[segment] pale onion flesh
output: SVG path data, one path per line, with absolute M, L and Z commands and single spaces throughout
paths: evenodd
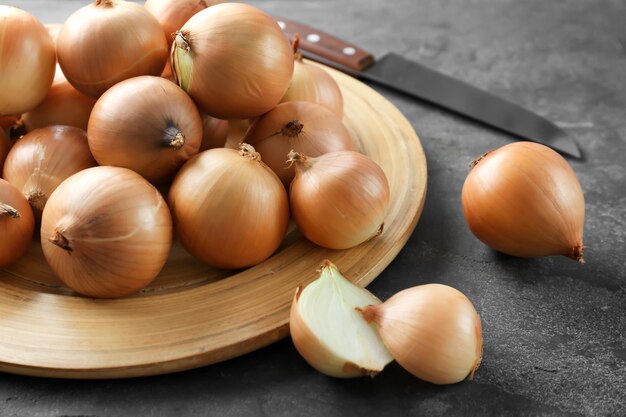
M 289 194 L 291 211 L 296 224 L 305 237 L 320 246 L 332 249 L 346 249 L 356 246 L 381 234 L 389 202 L 389 186 L 387 178 L 382 168 L 367 156 L 353 151 L 339 151 L 327 153 L 315 158 L 299 154 L 295 152 L 290 153 L 290 160 L 294 162 L 296 167 L 296 175 L 291 184 Z
M 583 263 L 583 233 L 585 206 L 582 188 L 573 169 L 561 155 L 546 146 L 530 142 L 515 142 L 487 153 L 473 163 L 462 190 L 462 205 L 465 218 L 473 234 L 484 243 L 497 251 L 514 256 L 531 258 L 555 255 L 564 255 Z
M 54 45 L 52 39 L 47 30 L 41 22 L 29 13 L 15 7 L 0 5 L 0 116 L 20 114 L 32 110 L 45 98 L 54 78 L 56 58 Z
M 70 126 L 51 126 L 34 130 L 18 140 L 7 156 L 3 170 L 3 177 L 19 189 L 25 196 L 32 207 L 36 218 L 39 219 L 48 199 L 55 189 L 67 178 L 80 171 L 97 165 L 88 147 L 86 131 Z
M 258 153 L 249 144 L 242 144 L 239 150 L 227 148 L 215 148 L 200 153 L 183 165 L 173 182 L 169 192 L 169 203 L 175 223 L 176 236 L 187 251 L 200 260 L 214 267 L 225 269 L 237 269 L 256 265 L 269 257 L 277 250 L 285 235 L 289 221 L 289 205 L 286 191 L 277 177 L 262 161 Z
M 53 270 L 68 287 L 83 295 L 100 298 L 115 298 L 135 293 L 150 283 L 158 274 L 166 263 L 172 243 L 172 221 L 166 202 L 157 190 L 138 174 L 125 168 L 100 166 L 81 171 L 64 181 L 51 196 L 44 210 L 41 229 L 41 241 L 45 258 Z
M 280 104 L 270 111 L 256 119 L 248 129 L 244 138 L 244 142 L 252 144 L 261 155 L 263 160 L 277 175 L 287 189 L 295 175 L 295 167 L 287 163 L 289 152 L 292 150 L 310 157 L 316 157 L 329 152 L 339 151 L 356 150 L 354 142 L 348 130 L 338 116 L 322 105 L 304 101 L 291 101 Z
M 381 304 L 368 306 L 360 310 L 362 315 L 368 322 L 375 323 L 385 345 L 397 362 L 410 373 L 423 380 L 436 384 L 451 384 L 472 378 L 482 359 L 483 344 L 481 320 L 472 303 L 463 293 L 451 287 L 440 284 L 426 284 L 402 290 Z
M 202 138 L 202 122 L 201 117 L 192 99 L 175 84 L 161 77 L 149 76 L 140 76 L 123 81 L 115 85 L 99 98 L 91 113 L 88 128 L 88 143 L 94 157 L 100 165 L 118 166 L 132 169 L 154 184 L 160 184 L 171 180 L 183 163 L 198 152 Z
M 5 267 L 15 262 L 21 258 L 27 250 L 32 241 L 35 221 L 31 208 L 25 198 L 18 189 L 0 177 L 0 267 Z
M 172 72 L 178 84 L 191 95 L 203 112 L 217 118 L 226 119 L 256 117 L 270 110 L 278 104 L 288 88 L 293 73 L 294 57 L 287 38 L 272 17 L 249 5 L 238 3 L 225 3 L 212 6 L 195 14 L 177 33 L 171 53 Z
M 297 290 L 292 303 L 289 322 L 291 338 L 297 350 L 310 365 L 320 372 L 333 377 L 345 378 L 376 375 L 393 359 L 385 347 L 374 326 L 363 320 L 356 308 L 380 304 L 380 300 L 368 291 L 354 284 L 344 277 L 333 263 L 327 260 L 321 266 L 319 277 L 303 288 Z
M 57 39 L 57 53 L 59 63 L 68 81 L 78 90 L 89 96 L 97 98 L 114 85 L 123 80 L 142 75 L 161 75 L 166 62 L 168 49 L 161 27 L 156 18 L 141 5 L 126 1 L 116 0 L 97 0 L 78 10 L 65 21 Z

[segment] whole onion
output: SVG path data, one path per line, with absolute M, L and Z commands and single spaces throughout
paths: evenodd
M 273 19 L 263 12 L 251 6 L 237 3 L 225 3 L 212 6 L 196 14 L 177 32 L 171 58 L 173 73 L 178 84 L 193 97 L 203 111 L 211 116 L 223 119 L 256 117 L 270 110 L 278 104 L 288 88 L 293 72 L 293 53 L 286 37 Z
M 56 60 L 54 44 L 48 32 L 41 22 L 28 13 L 15 7 L 0 5 L 0 116 L 20 114 L 28 111 L 34 108 L 43 100 L 51 86 L 55 71 L 55 64 Z
M 125 168 L 100 166 L 84 170 L 65 180 L 51 196 L 44 210 L 41 229 L 41 241 L 45 258 L 53 270 L 67 286 L 84 295 L 102 298 L 121 297 L 135 292 L 149 284 L 158 274 L 166 262 L 172 244 L 172 225 L 170 213 L 163 198 L 155 188 L 138 174 Z
M 123 80 L 140 75 L 159 75 L 163 71 L 167 56 L 167 45 L 160 24 L 153 15 L 140 5 L 122 0 L 95 0 L 94 2 L 78 10 L 66 20 L 57 38 L 57 53 L 59 63 L 68 81 L 78 90 L 96 99 L 109 88 Z

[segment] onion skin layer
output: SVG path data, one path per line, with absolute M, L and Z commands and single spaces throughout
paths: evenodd
M 489 152 L 474 162 L 463 186 L 462 197 L 463 212 L 468 225 L 475 236 L 491 248 L 509 255 L 529 258 L 556 255 L 564 255 L 583 263 L 583 230 L 585 210 L 583 191 L 574 171 L 563 157 L 546 146 L 530 142 L 515 142 Z
M 368 306 L 360 310 L 364 319 L 377 325 L 380 336 L 396 361 L 405 369 L 418 378 L 436 384 L 451 384 L 460 382 L 467 378 L 471 380 L 482 359 L 483 345 L 481 320 L 472 303 L 463 293 L 449 286 L 438 284 L 426 284 L 402 290 L 380 305 Z
M 289 220 L 289 205 L 286 191 L 274 173 L 257 157 L 251 157 L 250 153 L 227 148 L 215 148 L 198 154 L 184 165 L 175 178 L 170 189 L 168 201 L 174 218 L 176 236 L 187 251 L 200 260 L 214 267 L 225 269 L 238 269 L 255 265 L 265 260 L 275 252 L 285 235 Z
M 57 38 L 57 53 L 59 63 L 67 79 L 76 89 L 89 96 L 97 98 L 114 85 L 123 80 L 142 75 L 160 75 L 166 63 L 168 48 L 160 25 L 156 18 L 141 5 L 122 0 L 98 0 L 78 10 L 66 20 Z
M 150 283 L 158 274 L 167 261 L 172 242 L 172 221 L 166 202 L 156 189 L 138 174 L 125 168 L 100 166 L 88 169 L 74 175 L 63 182 L 51 196 L 44 210 L 41 229 L 41 241 L 45 257 L 51 267 L 64 283 L 77 292 L 90 297 L 105 298 L 121 297 L 138 291 Z
M 0 128 L 0 174 L 2 174 L 3 167 L 5 159 L 8 154 L 11 147 L 11 142 L 10 142 L 8 137 L 4 130 L 5 129 Z
M 25 198 L 18 189 L 6 181 L 0 178 L 0 237 L 0 267 L 7 266 L 17 261 L 27 250 L 32 241 L 34 230 L 35 220 L 30 206 Z
M 32 110 L 45 98 L 54 78 L 56 58 L 54 44 L 47 30 L 40 21 L 28 13 L 15 7 L 0 5 L 0 116 L 20 114 Z
M 256 117 L 274 108 L 285 94 L 292 77 L 294 62 L 293 52 L 286 37 L 275 21 L 267 14 L 249 5 L 238 3 L 224 3 L 212 6 L 194 15 L 177 34 L 171 57 L 172 71 L 178 84 L 191 95 L 203 112 L 220 119 L 239 119 Z
M 88 129 L 88 142 L 93 156 L 100 165 L 120 166 L 134 170 L 154 184 L 161 184 L 171 180 L 183 163 L 197 153 L 202 139 L 202 120 L 194 103 L 188 95 L 175 84 L 161 77 L 149 76 L 140 76 L 120 82 L 100 97 L 91 113 Z

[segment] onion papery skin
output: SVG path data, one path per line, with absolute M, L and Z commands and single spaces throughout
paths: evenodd
M 381 304 L 369 306 L 361 309 L 362 316 L 368 321 L 376 324 L 380 335 L 387 348 L 396 361 L 405 369 L 418 378 L 436 384 L 451 384 L 472 378 L 482 359 L 483 344 L 481 319 L 470 300 L 461 292 L 451 287 L 440 284 L 426 284 L 402 290 Z
M 316 157 L 329 152 L 349 150 L 355 150 L 356 148 L 349 132 L 341 120 L 333 113 L 325 107 L 318 104 L 302 101 L 293 101 L 280 104 L 276 107 L 256 120 L 249 128 L 244 138 L 244 142 L 252 144 L 261 155 L 263 160 L 278 176 L 287 189 L 295 175 L 295 166 L 287 164 L 289 151 L 293 150 L 308 156 Z
M 172 221 L 166 202 L 152 185 L 136 173 L 124 168 L 102 166 L 88 169 L 74 175 L 61 184 L 50 198 L 43 214 L 41 230 L 41 241 L 45 257 L 52 269 L 68 287 L 83 295 L 100 298 L 116 298 L 135 293 L 150 283 L 158 274 L 166 262 L 172 243 Z
M 487 153 L 474 162 L 463 186 L 462 195 L 463 212 L 468 226 L 476 237 L 495 250 L 514 256 L 530 258 L 557 255 L 563 255 L 582 262 L 584 217 L 585 212 L 583 191 L 574 171 L 562 156 L 544 145 L 530 142 L 516 142 Z
M 188 95 L 175 84 L 161 77 L 149 76 L 141 76 L 120 82 L 100 97 L 91 113 L 88 129 L 89 146 L 94 157 L 100 165 L 118 166 L 132 169 L 154 184 L 160 184 L 171 180 L 183 163 L 197 153 L 202 139 L 202 120 L 194 103 Z
M 131 2 L 116 0 L 98 0 L 78 10 L 66 20 L 57 38 L 57 53 L 59 63 L 67 79 L 76 89 L 89 96 L 97 98 L 114 85 L 126 79 L 142 75 L 161 75 L 167 58 L 167 45 L 160 25 L 156 18 L 142 6 Z
M 340 118 L 343 118 L 343 97 L 340 89 L 337 83 L 328 72 L 322 68 L 296 58 L 291 84 L 281 102 L 298 101 L 304 101 L 311 102 L 322 105 L 330 110 Z
M 24 255 L 32 241 L 35 223 L 33 214 L 30 206 L 25 198 L 18 189 L 5 180 L 0 178 L 0 267 L 5 267 L 15 262 Z
M 66 179 L 77 172 L 97 165 L 90 152 L 85 131 L 71 126 L 51 126 L 34 130 L 18 140 L 7 156 L 3 170 L 3 177 L 20 190 L 32 206 L 36 219 L 39 219 L 48 199 L 55 189 Z
M 353 151 L 339 151 L 324 154 L 316 158 L 308 157 L 295 161 L 296 175 L 290 186 L 289 194 L 291 211 L 296 224 L 305 237 L 320 246 L 331 249 L 347 249 L 358 245 L 382 233 L 383 225 L 389 202 L 389 185 L 383 170 L 369 157 Z
M 288 88 L 293 73 L 294 59 L 292 50 L 287 39 L 275 21 L 267 14 L 251 6 L 238 3 L 225 3 L 212 6 L 194 15 L 177 34 L 171 55 L 172 71 L 178 84 L 191 95 L 203 112 L 220 119 L 239 119 L 256 117 L 270 110 L 278 104 Z
M 32 110 L 45 98 L 54 78 L 56 58 L 54 44 L 44 25 L 32 15 L 15 7 L 0 5 L 0 116 L 20 114 Z
M 202 141 L 200 147 L 200 152 L 206 150 L 216 148 L 224 147 L 228 138 L 229 126 L 229 121 L 215 118 L 207 115 L 202 115 L 202 122 L 203 126 L 202 131 Z
M 175 178 L 170 189 L 168 201 L 174 218 L 176 236 L 189 253 L 209 265 L 224 269 L 237 269 L 256 265 L 271 256 L 279 246 L 286 232 L 289 220 L 289 206 L 286 191 L 274 173 L 251 152 L 226 148 L 215 148 L 201 153 L 186 163 Z
M 21 119 L 27 131 L 31 131 L 38 128 L 56 125 L 64 125 L 76 127 L 86 131 L 90 114 L 96 102 L 94 98 L 87 96 L 74 88 L 67 80 L 63 74 L 58 64 L 56 74 L 52 85 L 45 99 L 34 109 L 22 115 Z

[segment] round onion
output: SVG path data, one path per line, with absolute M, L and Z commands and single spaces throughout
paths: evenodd
M 87 129 L 88 122 L 91 111 L 96 101 L 94 98 L 85 95 L 74 88 L 67 80 L 63 74 L 59 66 L 57 64 L 57 71 L 52 86 L 43 102 L 39 104 L 36 108 L 22 115 L 21 119 L 27 131 L 33 130 L 37 128 L 56 125 L 62 125 L 73 126 L 85 130 Z
M 177 32 L 171 58 L 173 73 L 178 84 L 191 95 L 205 113 L 223 119 L 256 117 L 270 110 L 278 104 L 288 88 L 293 72 L 293 54 L 288 41 L 276 22 L 268 15 L 252 6 L 236 3 L 225 3 L 212 6 L 196 14 Z
M 517 257 L 538 257 L 554 255 L 564 255 L 583 263 L 584 196 L 576 174 L 564 158 L 546 146 L 530 142 L 516 142 L 487 153 L 473 163 L 462 190 L 462 202 L 465 219 L 476 237 L 495 250 Z
M 103 298 L 121 297 L 138 291 L 150 283 L 158 274 L 166 262 L 172 244 L 172 223 L 168 208 L 163 198 L 155 188 L 139 175 L 128 169 L 116 167 L 94 167 L 75 174 L 62 183 L 51 196 L 43 214 L 41 230 L 41 241 L 45 257 L 52 269 L 67 286 L 84 295 Z
M 183 163 L 198 152 L 202 138 L 202 120 L 194 103 L 188 95 L 175 84 L 161 77 L 143 76 L 126 80 L 109 89 L 97 102 L 91 114 L 88 130 L 89 146 L 93 155 L 100 165 L 108 165 L 126 167 L 137 172 L 153 183 L 161 183 L 171 179 Z
M 3 170 L 3 177 L 21 191 L 33 208 L 35 216 L 39 219 L 48 199 L 54 190 L 68 177 L 84 169 L 95 166 L 96 162 L 93 158 L 89 150 L 86 133 L 80 129 L 68 126 L 53 126 L 34 130 L 17 141 L 7 156 Z
M 159 75 L 163 71 L 167 56 L 167 46 L 161 27 L 155 17 L 140 5 L 126 1 L 114 0 L 98 0 L 78 10 L 65 21 L 57 40 L 57 53 L 59 63 L 68 81 L 78 90 L 96 99 L 109 88 L 123 80 L 140 75 Z
M 344 249 L 356 246 L 382 233 L 383 224 L 389 200 L 389 187 L 387 179 L 383 171 L 376 163 L 366 156 L 354 151 L 339 151 L 324 154 L 316 158 L 304 156 L 295 152 L 290 153 L 290 160 L 295 163 L 296 175 L 291 184 L 289 196 L 293 218 L 305 237 L 320 246 L 332 249 Z
M 313 157 L 319 156 L 325 153 L 344 150 L 355 150 L 354 143 L 347 129 L 339 118 L 325 107 L 318 104 L 301 101 L 294 101 L 280 104 L 274 109 L 260 117 L 251 125 L 244 138 L 244 142 L 252 144 L 261 155 L 263 160 L 279 177 L 287 188 L 296 174 L 293 166 L 287 166 L 288 153 L 292 150 Z
M 201 153 L 186 163 L 173 181 L 169 194 L 169 203 L 174 218 L 176 235 L 182 244 L 193 256 L 215 267 L 227 269 L 238 269 L 258 264 L 273 254 L 280 244 L 286 232 L 289 220 L 289 206 L 286 192 L 279 179 L 261 160 L 259 156 L 250 145 L 242 144 L 239 151 L 227 148 L 216 148 Z
M 41 22 L 28 13 L 15 7 L 0 5 L 0 116 L 24 113 L 36 107 L 45 97 L 52 83 L 54 75 L 56 58 L 54 44 L 48 32 Z
M 0 267 L 7 266 L 18 260 L 26 251 L 31 243 L 34 231 L 34 219 L 32 211 L 28 203 L 19 190 L 5 180 L 0 179 L 0 237 Z

